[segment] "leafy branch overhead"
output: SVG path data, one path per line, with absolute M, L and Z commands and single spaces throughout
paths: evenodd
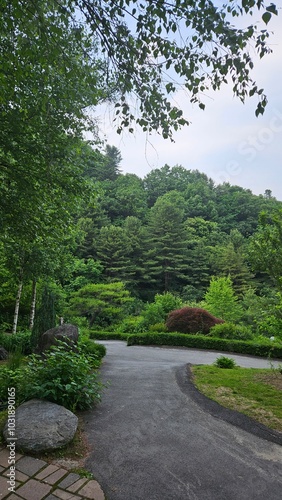
M 105 60 L 105 79 L 109 84 L 114 103 L 118 132 L 127 127 L 132 132 L 134 120 L 146 131 L 158 130 L 165 138 L 172 137 L 173 131 L 188 123 L 181 110 L 172 104 L 173 95 L 181 88 L 185 89 L 191 102 L 204 109 L 203 97 L 206 92 L 219 89 L 224 84 L 231 82 L 234 94 L 244 102 L 247 97 L 257 95 L 256 115 L 262 114 L 268 101 L 262 89 L 258 87 L 251 74 L 254 65 L 250 53 L 251 46 L 261 58 L 270 51 L 267 45 L 269 33 L 266 28 L 272 17 L 278 13 L 275 4 L 268 5 L 262 0 L 227 0 L 223 3 L 212 0 L 152 0 L 148 1 L 132 0 L 47 0 L 43 3 L 29 0 L 21 4 L 12 0 L 13 15 L 23 17 L 30 14 L 29 23 L 36 22 L 42 32 L 48 33 L 48 45 L 52 44 L 57 54 L 60 49 L 60 39 L 65 28 L 72 26 L 78 45 L 93 36 Z M 247 25 L 251 15 L 256 22 Z M 42 10 L 42 3 L 48 8 Z
M 276 5 L 265 6 L 263 0 L 228 1 L 224 3 L 205 0 L 140 1 L 136 0 L 104 1 L 93 1 L 76 2 L 93 34 L 99 38 L 102 50 L 109 64 L 109 72 L 114 74 L 120 98 L 116 104 L 116 117 L 120 116 L 118 131 L 127 126 L 131 129 L 134 118 L 145 131 L 161 130 L 164 137 L 171 137 L 174 130 L 187 123 L 181 110 L 171 104 L 171 97 L 181 87 L 186 89 L 191 103 L 197 103 L 204 110 L 203 95 L 211 89 L 216 90 L 223 84 L 231 80 L 234 94 L 243 101 L 247 96 L 258 95 L 259 101 L 256 110 L 257 115 L 263 112 L 267 102 L 265 95 L 252 79 L 251 72 L 253 65 L 249 50 L 252 45 L 261 58 L 268 53 L 267 41 L 269 34 L 265 28 L 260 31 L 254 23 L 242 28 L 238 27 L 240 18 L 246 26 L 244 15 L 257 15 L 260 10 L 258 20 L 263 19 L 262 28 L 277 12 Z M 136 95 L 137 119 L 128 95 Z

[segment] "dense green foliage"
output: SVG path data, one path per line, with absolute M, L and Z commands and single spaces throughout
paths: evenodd
M 0 138 L 0 331 L 33 330 L 32 345 L 36 344 L 42 331 L 59 322 L 61 316 L 96 328 L 129 332 L 162 332 L 168 312 L 181 306 L 196 305 L 220 312 L 226 320 L 247 325 L 255 335 L 281 337 L 282 312 L 281 299 L 281 204 L 268 193 L 257 197 L 249 190 L 227 184 L 218 185 L 199 171 L 186 169 L 179 165 L 152 170 L 144 179 L 132 174 L 122 175 L 122 156 L 116 147 L 108 145 L 102 150 L 90 109 L 105 100 L 112 101 L 115 111 L 115 124 L 119 132 L 125 127 L 132 133 L 134 120 L 145 131 L 156 130 L 165 137 L 172 137 L 172 132 L 188 122 L 181 110 L 172 105 L 174 93 L 180 88 L 188 90 L 191 102 L 203 107 L 202 96 L 210 89 L 217 90 L 230 80 L 234 94 L 244 102 L 247 97 L 258 96 L 257 115 L 263 112 L 267 102 L 264 92 L 252 79 L 251 47 L 261 57 L 268 53 L 268 31 L 253 23 L 245 27 L 245 16 L 257 15 L 264 28 L 277 13 L 276 4 L 266 5 L 260 0 L 244 0 L 222 4 L 207 0 L 161 2 L 132 0 L 108 1 L 51 0 L 18 2 L 0 0 L 1 125 Z M 46 285 L 53 297 L 52 312 L 47 302 L 37 303 Z M 92 132 L 94 138 L 91 144 L 84 140 L 85 132 Z
M 234 360 L 232 358 L 224 357 L 226 356 L 221 356 L 217 358 L 214 364 L 216 367 L 220 368 L 231 369 L 235 368 L 236 364 Z
M 268 336 L 281 337 L 282 311 L 280 292 L 280 274 L 278 250 L 278 222 L 281 215 L 281 202 L 270 196 L 256 196 L 249 190 L 227 184 L 217 186 L 204 174 L 177 166 L 154 170 L 143 180 L 134 175 L 134 183 L 125 183 L 122 200 L 116 199 L 113 212 L 112 197 L 116 190 L 128 176 L 121 173 L 115 162 L 108 174 L 109 178 L 99 181 L 99 195 L 94 205 L 85 202 L 79 214 L 73 221 L 73 238 L 61 254 L 63 259 L 56 273 L 45 267 L 47 274 L 43 282 L 47 282 L 55 299 L 56 321 L 63 315 L 69 321 L 86 318 L 90 327 L 106 329 L 118 329 L 122 332 L 164 331 L 164 325 L 168 312 L 186 305 L 201 307 L 229 322 L 239 322 L 250 327 L 252 332 Z M 18 287 L 16 278 L 6 263 L 10 258 L 10 247 L 0 246 L 3 263 L 0 269 L 0 305 L 2 329 L 11 329 L 14 302 Z M 19 324 L 22 329 L 28 326 L 33 287 L 33 276 L 26 273 L 20 307 Z M 124 199 L 135 198 L 136 179 L 138 179 L 138 191 L 142 200 L 142 209 L 139 213 L 134 204 L 124 213 Z M 95 182 L 91 176 L 97 161 L 97 152 L 88 150 L 87 173 L 89 181 Z M 262 224 L 274 237 L 269 239 L 268 253 L 255 250 L 263 244 Z M 156 193 L 157 186 L 152 182 L 156 175 L 163 188 L 159 197 Z M 43 265 L 41 257 L 33 252 L 34 267 Z M 33 332 L 38 328 L 40 310 L 38 306 Z M 107 163 L 107 155 L 99 153 L 99 164 Z M 37 297 L 45 289 L 39 278 Z M 213 207 L 207 215 L 206 207 L 209 202 Z M 262 218 L 259 213 L 269 213 L 269 218 Z M 248 205 L 248 215 L 245 219 L 245 210 Z M 271 240 L 274 254 L 271 258 Z M 176 191 L 178 177 L 181 181 Z M 158 196 L 151 207 L 153 197 Z
M 252 341 L 245 341 L 214 338 L 201 335 L 192 335 L 173 333 L 141 333 L 137 334 L 129 335 L 127 341 L 129 346 L 132 345 L 165 345 L 187 347 L 192 348 L 213 350 L 238 353 L 273 358 L 282 358 L 282 348 L 281 343 L 274 344 L 265 340 L 267 339 Z
M 31 354 L 32 350 L 31 335 L 31 331 L 21 332 L 17 333 L 17 335 L 13 335 L 5 333 L 0 333 L 0 345 L 5 348 L 9 352 L 21 351 L 21 353 L 26 355 Z
M 20 366 L 13 369 L 8 365 L 0 368 L 0 400 L 6 401 L 8 387 L 15 387 L 16 391 L 16 401 L 17 405 L 32 398 L 45 399 L 61 405 L 73 411 L 78 410 L 83 410 L 89 408 L 100 399 L 101 385 L 97 377 L 97 369 L 105 351 L 102 346 L 92 348 L 90 353 L 90 346 L 86 344 L 77 347 L 75 351 L 68 350 L 66 342 L 59 342 L 54 346 L 42 357 L 34 354 L 29 356 Z

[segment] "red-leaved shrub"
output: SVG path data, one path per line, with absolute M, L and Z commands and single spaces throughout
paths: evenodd
M 192 334 L 197 333 L 208 334 L 212 326 L 219 324 L 224 323 L 224 320 L 215 317 L 207 311 L 205 309 L 193 307 L 185 307 L 180 309 L 172 311 L 169 314 L 166 323 L 167 330 L 171 332 L 190 333 Z

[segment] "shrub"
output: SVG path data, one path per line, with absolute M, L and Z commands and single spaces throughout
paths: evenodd
M 158 332 L 163 333 L 161 332 L 166 332 L 167 330 L 165 323 L 157 323 L 153 325 L 150 325 L 149 327 L 149 331 L 152 332 Z
M 232 369 L 236 367 L 237 366 L 234 360 L 234 359 L 223 356 L 219 356 L 214 363 L 215 366 L 219 368 Z
M 15 388 L 15 393 L 16 405 L 18 405 L 25 401 L 25 395 L 24 397 L 26 382 L 25 370 L 21 367 L 15 369 L 6 367 L 8 366 L 3 366 L 0 370 L 0 405 L 4 407 L 7 405 L 8 393 L 8 388 L 11 387 Z
M 232 339 L 243 340 L 250 340 L 254 338 L 254 336 L 248 327 L 241 325 L 236 325 L 232 323 L 224 323 L 222 324 L 218 324 L 212 327 L 210 331 L 210 336 L 220 338 Z
M 154 302 L 146 304 L 143 313 L 143 321 L 140 321 L 139 325 L 140 331 L 146 331 L 150 326 L 155 324 L 164 323 L 166 319 L 168 314 L 173 310 L 182 306 L 182 300 L 178 297 L 171 293 L 167 292 L 163 294 L 155 294 Z
M 19 351 L 25 355 L 31 354 L 32 350 L 31 341 L 31 332 L 29 331 L 14 334 L 0 333 L 0 345 L 4 347 L 8 352 L 12 352 Z
M 167 330 L 171 332 L 192 333 L 201 333 L 208 334 L 211 327 L 217 324 L 223 323 L 223 320 L 217 318 L 213 316 L 207 311 L 203 309 L 194 307 L 185 307 L 171 312 L 168 317 L 166 323 Z
M 113 340 L 127 340 L 127 339 L 129 335 L 128 333 L 124 333 L 115 331 L 99 331 L 101 330 L 94 331 L 94 330 L 90 332 L 90 338 L 93 339 L 106 340 L 104 339 Z
M 106 348 L 103 344 L 98 344 L 91 340 L 83 340 L 78 343 L 79 346 L 84 354 L 89 355 L 89 354 L 95 358 L 99 361 L 106 355 Z
M 127 341 L 128 345 L 166 345 L 202 349 L 231 352 L 273 358 L 282 358 L 282 345 L 264 339 L 264 341 L 257 341 L 257 339 L 249 341 L 213 338 L 205 335 L 193 335 L 177 333 L 144 333 L 129 335 Z
M 143 332 L 145 331 L 144 318 L 141 316 L 132 316 L 134 317 L 129 317 L 123 320 L 120 324 L 116 329 L 117 332 L 128 333 L 136 333 Z
M 169 314 L 172 310 L 178 309 L 181 308 L 182 304 L 182 300 L 180 297 L 176 296 L 169 292 L 167 292 L 163 294 L 156 294 L 155 299 L 155 303 L 160 305 L 165 315 Z
M 101 384 L 97 381 L 97 372 L 94 371 L 92 366 L 94 358 L 85 354 L 79 346 L 76 352 L 66 350 L 67 343 L 58 341 L 57 345 L 52 347 L 43 358 L 35 354 L 31 355 L 26 365 L 12 372 L 11 370 L 4 370 L 0 372 L 1 382 L 4 382 L 5 387 L 12 386 L 16 388 L 17 402 L 26 401 L 33 398 L 45 399 L 63 406 L 73 411 L 77 409 L 84 410 L 91 407 L 94 403 L 100 399 Z

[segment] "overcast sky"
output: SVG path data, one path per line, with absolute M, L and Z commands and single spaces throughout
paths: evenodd
M 226 86 L 216 93 L 211 93 L 205 97 L 206 110 L 202 111 L 196 106 L 192 107 L 185 95 L 180 93 L 174 98 L 184 112 L 184 116 L 192 123 L 174 135 L 175 144 L 155 134 L 148 136 L 139 129 L 134 135 L 125 132 L 120 137 L 115 131 L 112 125 L 113 112 L 109 107 L 98 109 L 99 124 L 109 144 L 117 147 L 121 152 L 123 160 L 121 166 L 123 173 L 134 173 L 142 178 L 154 168 L 160 168 L 166 164 L 173 166 L 178 164 L 188 169 L 197 169 L 210 177 L 218 184 L 225 182 L 251 189 L 254 194 L 262 194 L 269 188 L 277 199 L 282 200 L 282 167 L 281 163 L 282 135 L 282 14 L 280 10 L 280 16 L 270 25 L 274 33 L 270 41 L 273 53 L 257 61 L 253 75 L 259 87 L 264 88 L 268 98 L 268 105 L 263 117 L 255 118 L 256 98 L 251 98 L 244 105 L 237 99 L 233 97 L 231 86 Z

